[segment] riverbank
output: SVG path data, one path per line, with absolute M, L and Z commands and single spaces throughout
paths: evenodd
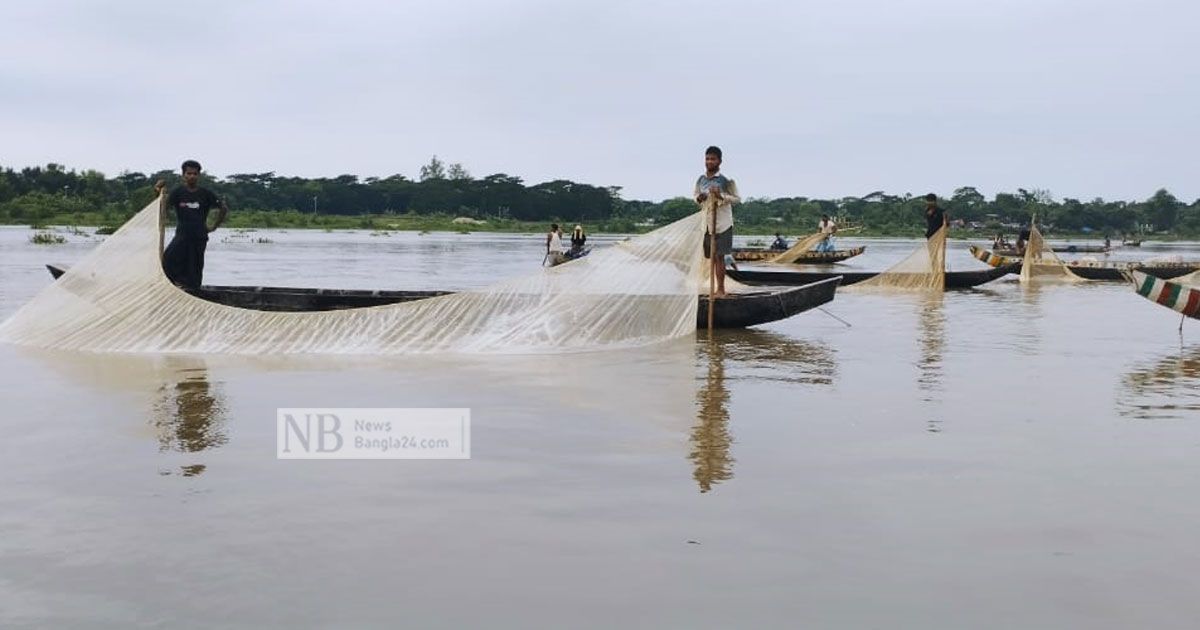
M 292 229 L 451 232 L 544 233 L 552 221 L 526 221 L 490 218 L 481 220 L 440 214 L 385 214 L 339 215 L 286 212 L 247 211 L 231 213 L 223 227 L 231 229 Z M 0 225 L 19 226 L 26 225 L 33 229 L 46 229 L 51 226 L 69 230 L 76 226 L 95 226 L 114 230 L 128 218 L 115 217 L 110 213 L 82 212 L 49 216 L 35 226 L 23 221 L 0 218 Z M 790 240 L 813 232 L 812 226 L 776 223 L 766 224 L 737 223 L 736 233 L 740 236 L 772 237 L 778 231 Z M 611 219 L 583 225 L 588 234 L 624 235 L 645 233 L 660 226 L 640 224 L 626 219 Z M 861 228 L 843 236 L 877 238 L 918 238 L 924 235 L 924 226 L 915 224 L 908 228 Z M 1104 235 L 1053 231 L 1046 233 L 1047 238 L 1093 244 L 1102 244 Z M 951 229 L 950 238 L 991 241 L 996 232 L 987 230 Z M 1198 235 L 1172 234 L 1155 234 L 1154 241 L 1175 241 L 1196 239 Z M 566 220 L 557 220 L 565 233 L 570 231 L 576 222 Z M 1015 234 L 1009 234 L 1010 240 L 1015 240 Z

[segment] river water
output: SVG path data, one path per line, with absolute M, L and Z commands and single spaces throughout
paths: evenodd
M 417 627 L 827 627 L 834 628 L 1195 627 L 1200 576 L 1200 327 L 1146 302 L 1121 283 L 1022 287 L 1012 278 L 941 297 L 840 292 L 826 314 L 815 311 L 753 330 L 723 332 L 637 350 L 548 357 L 287 358 L 210 356 L 104 356 L 0 346 L 4 412 L 0 424 L 0 627 L 108 628 Z M 542 237 L 531 235 L 222 230 L 209 247 L 208 283 L 407 289 L 462 289 L 538 270 Z M 275 409 L 303 407 L 469 407 L 472 414 L 472 459 L 456 461 L 285 461 L 275 459 Z M 28 228 L 0 228 L 0 318 L 7 317 L 50 281 L 43 263 L 72 263 L 94 246 L 94 238 L 70 235 L 65 245 L 30 245 Z M 867 253 L 843 267 L 880 270 L 917 247 L 916 240 L 844 240 L 841 245 L 868 244 Z M 1197 244 L 1148 245 L 1119 256 L 1200 258 Z M 979 268 L 962 242 L 950 242 L 953 269 Z

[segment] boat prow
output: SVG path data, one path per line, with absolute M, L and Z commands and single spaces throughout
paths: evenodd
M 1200 290 L 1181 283 L 1154 276 L 1142 271 L 1133 271 L 1131 275 L 1135 291 L 1139 295 L 1155 303 L 1173 310 L 1193 319 L 1200 319 Z

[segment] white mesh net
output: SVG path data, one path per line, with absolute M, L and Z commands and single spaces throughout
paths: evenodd
M 1057 256 L 1046 242 L 1034 222 L 1031 226 L 1030 235 L 1026 248 L 1020 278 L 1021 283 L 1026 283 L 1036 280 L 1052 280 L 1083 281 L 1084 279 L 1072 272 L 1062 260 Z
M 909 256 L 885 271 L 867 280 L 849 286 L 841 290 L 880 289 L 920 290 L 943 291 L 945 286 L 945 260 L 947 227 L 943 226 Z
M 801 256 L 810 251 L 823 241 L 826 235 L 820 232 L 799 239 L 796 244 L 768 261 L 772 263 L 788 264 L 795 263 Z
M 483 289 L 381 306 L 320 312 L 268 312 L 228 306 L 196 297 L 172 285 L 162 272 L 159 250 L 159 201 L 155 200 L 0 326 L 0 341 L 50 348 L 108 352 L 279 354 L 292 353 L 353 354 L 385 354 L 449 352 L 525 353 L 587 350 L 642 345 L 695 333 L 698 295 L 704 276 L 701 212 L 569 263 Z

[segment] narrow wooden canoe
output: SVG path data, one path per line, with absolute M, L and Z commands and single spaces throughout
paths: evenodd
M 805 284 L 840 275 L 843 285 L 850 285 L 872 278 L 882 272 L 841 272 L 837 273 L 817 272 L 777 272 L 750 270 L 727 270 L 725 274 L 741 283 L 753 286 L 792 286 Z M 945 289 L 964 289 L 981 285 L 1011 273 L 1020 273 L 1020 264 L 972 271 L 951 271 L 945 273 Z
M 454 293 L 450 291 L 349 290 L 341 289 L 238 286 L 206 286 L 189 292 L 202 299 L 234 307 L 268 311 L 322 311 L 376 306 L 429 298 Z M 720 328 L 738 328 L 758 325 L 784 319 L 812 309 L 832 301 L 841 278 L 832 274 L 824 274 L 828 276 L 799 286 L 777 287 L 767 290 L 735 294 L 716 300 L 714 310 L 714 326 Z M 697 328 L 707 328 L 707 294 L 698 297 Z M 46 265 L 55 279 L 66 273 L 64 268 Z
M 1057 245 L 1051 247 L 1052 251 L 1056 253 L 1105 253 L 1111 249 L 1101 245 Z M 1014 256 L 1018 257 L 1023 255 L 1015 249 L 1001 249 L 994 252 L 998 255 L 1005 256 Z
M 1200 319 L 1200 290 L 1180 283 L 1156 277 L 1141 271 L 1132 271 L 1132 277 L 1135 291 L 1140 295 L 1151 301 L 1176 311 L 1188 317 Z
M 1113 262 L 1093 264 L 1074 263 L 1067 262 L 1066 266 L 1074 274 L 1084 279 L 1100 281 L 1124 281 L 1128 274 L 1134 271 L 1141 271 L 1160 278 L 1170 279 L 1200 270 L 1200 263 L 1188 262 L 1144 264 L 1139 262 Z M 1003 256 L 976 246 L 971 246 L 970 251 L 974 257 L 992 266 L 1022 264 L 1022 259 Z
M 862 254 L 865 250 L 865 246 L 861 246 L 850 249 L 827 252 L 818 252 L 814 251 L 806 252 L 797 259 L 794 264 L 826 264 L 839 262 Z M 735 261 L 744 262 L 749 262 L 769 260 L 781 254 L 785 250 L 775 250 L 752 248 L 734 248 L 732 254 Z

